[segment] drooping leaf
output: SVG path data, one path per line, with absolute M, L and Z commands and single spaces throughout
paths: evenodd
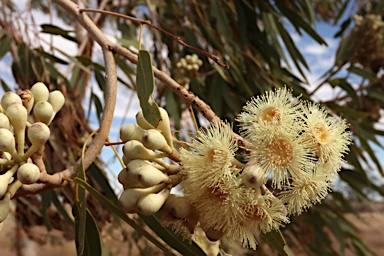
M 85 256 L 101 256 L 102 254 L 100 235 L 100 233 L 94 218 L 88 209 L 86 209 L 85 226 L 84 243 L 84 247 L 83 251 L 78 251 L 78 255 Z M 75 218 L 75 227 L 77 231 L 81 227 L 80 220 L 84 218 L 80 214 L 78 204 L 79 203 L 75 203 L 72 210 Z M 79 238 L 77 237 L 81 234 L 76 233 L 76 243 L 78 249 L 80 244 L 78 244 Z
M 152 66 L 151 57 L 149 52 L 142 49 L 139 53 L 139 57 L 137 65 L 137 70 L 136 81 L 137 91 L 144 117 L 147 121 L 156 128 L 160 120 L 160 114 L 159 109 L 156 103 L 153 98 L 154 84 L 154 78 Z
M 191 255 L 200 256 L 198 255 L 204 256 L 206 255 L 202 249 L 193 241 L 189 244 L 188 242 L 183 240 L 181 236 L 176 234 L 171 230 L 162 226 L 156 216 L 157 215 L 151 216 L 146 216 L 139 214 L 140 218 L 143 219 L 146 224 L 161 238 L 170 246 L 179 252 L 183 255 Z
M 280 230 L 274 230 L 264 234 L 262 232 L 261 235 L 280 255 L 290 256 L 292 256 L 294 255 L 290 249 L 289 248 Z
M 41 28 L 42 28 L 41 32 L 44 33 L 46 33 L 54 35 L 59 35 L 63 37 L 64 38 L 77 43 L 77 39 L 69 34 L 69 33 L 74 31 L 69 30 L 65 30 L 59 27 L 55 26 L 51 24 L 41 24 Z

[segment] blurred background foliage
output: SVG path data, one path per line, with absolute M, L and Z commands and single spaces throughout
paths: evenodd
M 291 224 L 281 230 L 293 252 L 299 255 L 343 255 L 347 250 L 363 256 L 373 253 L 362 241 L 354 224 L 345 217 L 346 213 L 358 214 L 353 206 L 355 202 L 368 204 L 373 200 L 383 200 L 384 189 L 375 183 L 372 174 L 375 170 L 384 175 L 377 149 L 382 147 L 384 133 L 383 126 L 378 125 L 382 117 L 384 105 L 384 27 L 383 23 L 384 1 L 338 0 L 334 1 L 302 0 L 260 1 L 180 0 L 137 1 L 123 0 L 99 1 L 78 1 L 85 7 L 102 9 L 150 20 L 154 24 L 179 37 L 188 44 L 216 55 L 229 66 L 229 70 L 224 70 L 205 56 L 182 46 L 168 36 L 150 28 L 145 30 L 145 41 L 151 42 L 149 47 L 155 66 L 176 77 L 176 63 L 187 54 L 197 53 L 204 63 L 200 70 L 189 76 L 189 89 L 210 105 L 217 115 L 232 122 L 247 100 L 270 89 L 285 86 L 293 89 L 293 93 L 309 100 L 321 86 L 330 85 L 340 91 L 333 99 L 319 102 L 334 114 L 346 119 L 350 124 L 354 142 L 348 155 L 335 192 L 331 193 L 321 205 L 317 205 L 302 215 L 291 219 Z M 103 62 L 99 63 L 95 55 L 94 42 L 74 20 L 55 3 L 47 0 L 33 0 L 28 2 L 28 7 L 22 14 L 15 1 L 7 0 L 0 3 L 0 58 L 11 59 L 14 84 L 7 84 L 7 79 L 0 77 L 0 83 L 4 90 L 28 88 L 38 81 L 45 82 L 52 89 L 60 89 L 66 95 L 67 103 L 51 127 L 53 135 L 46 147 L 46 164 L 49 172 L 57 172 L 70 165 L 79 158 L 84 140 L 91 130 L 84 105 L 95 106 L 98 118 L 103 110 L 103 99 L 92 92 L 87 104 L 82 104 L 92 83 L 96 82 L 101 90 L 105 89 Z M 73 186 L 69 186 L 45 192 L 40 195 L 17 199 L 16 216 L 19 228 L 27 231 L 34 225 L 44 225 L 49 229 L 60 229 L 66 239 L 73 239 L 74 224 L 66 209 L 73 200 Z M 292 32 L 312 38 L 317 44 L 326 46 L 327 42 L 314 29 L 318 23 L 326 23 L 338 29 L 334 36 L 340 39 L 334 62 L 323 75 L 316 89 L 305 76 L 311 68 L 293 39 Z M 138 25 L 123 19 L 89 13 L 98 26 L 124 46 L 134 51 L 138 43 Z M 175 130 L 185 129 L 181 115 L 188 108 L 179 97 L 162 84 L 157 82 L 156 101 L 167 109 L 174 121 Z M 116 203 L 113 181 L 107 180 L 102 161 L 93 164 L 87 172 L 87 181 L 110 200 Z M 100 229 L 105 230 L 106 223 L 116 227 L 122 224 L 92 197 L 88 197 L 89 209 Z M 135 90 L 134 76 L 136 67 L 115 54 L 120 85 Z M 59 50 L 52 42 L 42 42 L 41 33 L 57 35 L 76 44 L 77 53 Z M 134 232 L 129 235 L 121 228 L 124 239 L 136 244 L 143 256 L 154 252 L 147 243 L 138 243 L 140 236 Z M 53 23 L 36 26 L 38 15 L 33 15 L 34 10 L 45 13 Z M 221 247 L 231 254 L 231 246 L 222 240 Z M 54 24 L 57 18 L 66 24 L 66 28 L 61 28 Z M 252 255 L 251 251 L 243 250 L 244 254 Z M 338 246 L 328 246 L 336 240 Z

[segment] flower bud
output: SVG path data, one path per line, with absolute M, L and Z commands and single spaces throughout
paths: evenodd
M 191 204 L 188 200 L 188 199 L 183 196 L 182 196 L 171 194 L 166 201 L 163 207 L 164 210 L 170 212 L 171 215 L 180 219 L 184 219 L 185 218 L 191 214 L 193 210 L 193 208 Z
M 63 106 L 65 102 L 65 98 L 62 92 L 58 90 L 56 90 L 49 93 L 48 101 L 52 106 L 54 114 L 56 114 Z
M 154 194 L 155 193 L 147 194 L 145 195 L 140 198 L 137 204 L 137 208 L 140 213 L 147 216 L 150 216 L 154 214 L 159 211 L 160 207 L 161 208 L 168 197 L 170 193 L 171 188 L 167 187 L 163 192 L 164 193 Z
M 8 92 L 4 94 L 1 99 L 1 105 L 4 110 L 6 110 L 9 105 L 13 103 L 17 103 L 22 104 L 22 100 L 21 99 L 16 93 L 12 92 Z
M 16 164 L 9 170 L 5 173 L 1 175 L 0 176 L 0 197 L 2 197 L 7 191 L 10 179 L 12 179 L 14 174 L 16 171 L 18 167 L 18 165 Z
M 130 188 L 123 191 L 119 198 L 119 203 L 123 211 L 127 213 L 135 213 L 138 211 L 137 204 L 139 200 L 141 197 L 151 193 L 155 193 L 163 189 L 164 188 L 163 184 L 148 188 Z
M 35 164 L 31 163 L 26 163 L 19 167 L 17 173 L 17 177 L 20 182 L 24 184 L 33 184 L 37 182 L 40 176 L 40 171 L 38 167 Z
M 160 158 L 164 156 L 160 154 L 148 149 L 144 147 L 142 143 L 136 140 L 132 140 L 127 142 L 126 142 L 123 147 L 123 152 L 127 159 L 132 159 L 153 160 L 156 158 Z
M 40 82 L 37 82 L 32 86 L 30 90 L 34 97 L 34 104 L 36 105 L 38 102 L 43 101 L 48 101 L 49 95 L 49 91 L 47 87 L 44 83 Z
M 243 170 L 242 173 L 242 180 L 244 184 L 248 187 L 253 188 L 258 188 L 266 182 L 266 177 L 264 173 L 258 164 L 252 164 L 248 165 L 248 163 Z
M 155 129 L 151 129 L 149 130 L 145 130 L 142 136 L 141 140 L 143 144 L 147 149 L 154 150 L 160 150 L 167 153 L 171 154 L 172 152 L 172 148 L 168 145 L 166 140 L 162 133 Z
M 9 129 L 10 127 L 10 123 L 8 118 L 5 114 L 1 113 L 0 114 L 0 128 L 2 128 Z
M 129 188 L 139 188 L 143 187 L 138 180 L 131 177 L 128 173 L 126 168 L 123 168 L 118 175 L 118 180 L 123 186 L 124 190 L 128 189 Z
M 13 158 L 17 158 L 17 153 L 15 147 L 15 140 L 13 135 L 9 130 L 4 128 L 0 128 L 0 151 L 2 151 L 7 152 L 11 154 Z
M 218 241 L 219 240 L 223 237 L 224 233 L 221 231 L 216 230 L 212 228 L 210 228 L 204 229 L 203 227 L 203 229 L 205 233 L 207 238 L 212 242 Z
M 150 187 L 164 182 L 166 183 L 170 183 L 171 181 L 169 177 L 165 174 L 156 168 L 150 165 L 146 166 L 144 166 L 140 168 L 137 174 L 137 180 L 145 187 Z
M 144 129 L 138 125 L 136 124 L 129 124 L 122 126 L 120 129 L 120 138 L 122 141 L 126 141 L 133 140 L 141 141 L 144 131 Z
M 139 111 L 136 115 L 136 121 L 138 125 L 144 129 L 148 130 L 149 129 L 154 129 L 155 127 L 146 120 L 144 116 L 142 111 Z
M 51 121 L 54 114 L 54 111 L 52 106 L 49 102 L 45 101 L 41 101 L 37 103 L 36 103 L 33 109 L 33 112 L 38 121 L 44 123 L 48 125 Z
M 30 157 L 42 147 L 50 137 L 50 131 L 47 125 L 43 123 L 39 122 L 35 122 L 37 123 L 32 124 L 30 128 L 28 130 L 28 137 L 30 141 L 32 144 L 31 146 L 23 156 L 22 156 L 24 160 L 26 160 Z

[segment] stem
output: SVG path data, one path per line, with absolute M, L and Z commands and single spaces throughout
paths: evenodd
M 80 13 L 85 12 L 90 12 L 101 13 L 118 17 L 122 18 L 138 23 L 139 23 L 141 27 L 143 23 L 165 34 L 185 47 L 191 49 L 204 55 L 212 60 L 224 69 L 227 70 L 229 69 L 229 66 L 220 62 L 220 59 L 216 56 L 205 51 L 194 47 L 189 45 L 182 40 L 179 36 L 176 36 L 169 32 L 151 23 L 153 22 L 146 20 L 144 20 L 125 15 L 109 11 L 92 9 L 84 8 L 78 10 Z M 140 36 L 139 41 L 140 42 L 141 41 L 141 37 Z

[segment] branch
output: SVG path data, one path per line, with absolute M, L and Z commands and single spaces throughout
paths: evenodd
M 84 14 L 80 14 L 77 10 L 78 9 L 77 5 L 68 0 L 55 0 L 55 2 L 71 13 L 78 21 L 102 47 L 105 65 L 106 81 L 106 96 L 105 105 L 100 125 L 99 131 L 85 153 L 83 166 L 86 170 L 89 167 L 100 153 L 102 148 L 107 140 L 113 117 L 113 115 L 116 103 L 117 85 L 117 78 L 115 61 L 113 54 L 108 46 L 109 40 L 104 35 L 96 26 L 90 18 Z M 37 194 L 43 191 L 51 189 L 53 187 L 64 186 L 67 182 L 63 180 L 63 177 L 72 178 L 76 176 L 80 167 L 80 158 L 74 165 L 60 172 L 50 175 L 42 174 L 41 177 L 43 184 L 24 185 L 19 189 L 15 195 L 16 197 L 31 194 Z

